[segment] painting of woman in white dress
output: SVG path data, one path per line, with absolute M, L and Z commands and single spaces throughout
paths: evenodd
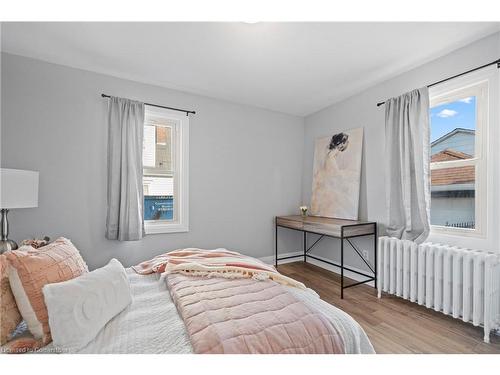
M 360 180 L 363 134 L 363 128 L 356 128 L 316 140 L 315 146 L 311 208 L 311 214 L 318 216 L 358 220 Z

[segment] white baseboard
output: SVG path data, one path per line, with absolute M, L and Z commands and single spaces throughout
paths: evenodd
M 266 256 L 268 257 L 264 257 L 258 258 L 265 263 L 274 265 L 275 257 L 276 256 Z M 279 256 L 280 257 L 298 256 L 302 256 L 304 254 L 301 252 L 292 252 L 288 253 L 280 253 Z M 279 261 L 279 264 L 283 264 L 288 263 L 299 261 L 302 259 L 300 258 L 290 258 L 292 259 L 288 259 Z
M 307 258 L 307 262 L 335 273 L 340 275 L 340 268 L 311 258 Z M 353 272 L 348 270 L 344 270 L 344 276 L 352 279 L 356 281 L 362 281 L 366 279 L 366 277 L 357 274 Z M 274 265 L 275 256 L 270 256 L 266 257 L 258 258 L 265 263 Z M 303 256 L 303 252 L 291 252 L 289 253 L 284 253 L 280 254 L 280 257 L 297 256 Z M 298 261 L 302 261 L 303 259 L 298 257 L 279 261 L 279 264 L 284 264 Z M 369 274 L 370 271 L 359 269 L 355 267 L 349 266 L 352 269 L 361 272 Z M 327 258 L 315 255 L 314 256 L 320 259 L 332 261 Z M 372 281 L 365 284 L 374 287 L 374 282 Z

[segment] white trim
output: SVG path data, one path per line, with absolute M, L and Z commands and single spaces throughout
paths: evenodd
M 163 221 L 159 220 L 157 221 L 145 221 L 145 229 L 147 235 L 152 234 L 173 233 L 180 233 L 189 231 L 189 227 L 175 222 Z
M 431 234 L 436 235 L 446 235 L 460 237 L 473 237 L 486 239 L 486 235 L 483 234 L 475 229 L 461 228 L 455 227 L 451 227 L 436 225 L 431 225 Z M 446 242 L 444 241 L 438 241 L 441 242 Z M 476 218 L 477 220 L 477 215 Z
M 173 168 L 174 176 L 174 221 L 169 221 L 162 220 L 154 221 L 145 221 L 144 225 L 146 234 L 176 233 L 189 231 L 189 117 L 176 111 L 148 106 L 146 111 L 152 114 L 177 121 L 177 125 L 172 127 L 173 142 L 172 147 Z
M 460 246 L 470 248 L 478 248 L 498 252 L 499 238 L 500 200 L 498 196 L 500 169 L 498 160 L 499 138 L 498 110 L 499 70 L 495 65 L 440 84 L 430 89 L 431 107 L 458 99 L 460 97 L 473 95 L 477 97 L 477 121 L 475 151 L 474 158 L 465 160 L 431 163 L 431 170 L 469 165 L 474 165 L 476 169 L 476 230 L 437 226 L 432 226 L 428 241 Z
M 337 274 L 340 275 L 340 270 L 339 268 L 312 258 L 308 258 L 306 263 L 309 263 Z M 357 274 L 348 270 L 344 270 L 344 276 L 356 281 L 362 281 L 366 279 L 366 277 Z M 259 258 L 262 261 L 268 264 L 274 265 L 275 256 L 268 256 Z M 279 265 L 289 263 L 301 261 L 304 260 L 301 258 L 292 258 L 279 261 Z M 296 256 L 303 256 L 303 252 L 291 252 L 289 253 L 284 253 L 280 254 L 281 257 Z M 352 269 L 360 272 L 369 273 L 369 270 L 363 270 L 352 266 L 347 266 Z M 329 261 L 333 261 L 332 260 L 321 256 L 315 255 L 317 258 Z M 365 284 L 374 287 L 374 282 L 372 281 Z
M 488 116 L 489 102 L 489 91 L 491 70 L 487 69 L 446 82 L 430 89 L 430 108 L 455 101 L 465 97 L 476 96 L 476 121 L 474 157 L 466 160 L 435 162 L 430 164 L 431 171 L 447 168 L 454 168 L 466 166 L 475 166 L 475 229 L 468 229 L 431 225 L 431 233 L 455 236 L 476 237 L 486 239 L 487 233 L 488 177 L 488 138 L 489 120 Z
M 272 256 L 260 257 L 261 258 L 257 258 L 267 264 L 270 264 L 274 266 L 275 262 L 275 257 L 273 254 Z M 279 256 L 282 257 L 295 256 L 299 256 L 299 255 L 303 256 L 303 252 L 290 252 L 288 253 L 280 253 Z M 279 262 L 279 264 L 283 264 L 295 262 L 301 260 L 298 258 L 294 258 L 290 259 L 286 259 Z

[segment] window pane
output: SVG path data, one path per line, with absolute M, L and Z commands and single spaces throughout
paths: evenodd
M 431 171 L 431 224 L 434 225 L 463 228 L 475 229 L 475 166 L 458 167 L 441 169 Z
M 149 168 L 154 168 L 156 161 L 156 126 L 146 125 L 144 128 L 143 154 L 143 166 Z
M 431 135 L 431 162 L 447 161 L 456 160 L 469 159 L 474 157 L 476 122 L 476 96 L 468 96 L 452 102 L 436 106 L 430 109 Z
M 165 126 L 156 126 L 156 160 L 155 167 L 170 172 L 172 171 L 172 155 L 171 138 L 172 128 Z
M 172 128 L 169 126 L 165 126 L 145 125 L 144 130 L 143 153 L 143 167 L 149 170 L 153 169 L 158 173 L 170 173 L 173 171 L 172 158 Z
M 144 218 L 146 220 L 168 220 L 172 221 L 177 220 L 178 215 L 175 211 L 176 197 L 174 197 L 175 165 L 173 154 L 175 146 L 173 143 L 174 129 L 179 124 L 179 120 L 173 119 L 154 111 L 150 111 L 146 107 L 144 130 L 143 157 Z
M 144 220 L 173 220 L 174 216 L 173 177 L 143 176 L 144 202 Z

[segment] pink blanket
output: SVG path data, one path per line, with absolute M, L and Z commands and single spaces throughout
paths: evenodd
M 302 283 L 280 274 L 275 268 L 256 259 L 223 249 L 210 250 L 194 249 L 183 249 L 164 254 L 134 267 L 135 271 L 142 274 L 157 272 L 166 274 L 169 291 L 186 326 L 195 353 L 344 353 L 344 344 L 337 330 L 323 314 L 310 308 L 290 293 L 283 285 L 287 285 L 305 289 Z
M 322 313 L 312 310 L 296 298 L 281 285 L 271 280 L 259 281 L 252 279 L 233 279 L 196 277 L 179 274 L 171 274 L 166 277 L 171 295 L 186 326 L 195 353 L 271 354 L 288 353 L 344 353 L 344 344 L 338 332 L 330 322 Z

